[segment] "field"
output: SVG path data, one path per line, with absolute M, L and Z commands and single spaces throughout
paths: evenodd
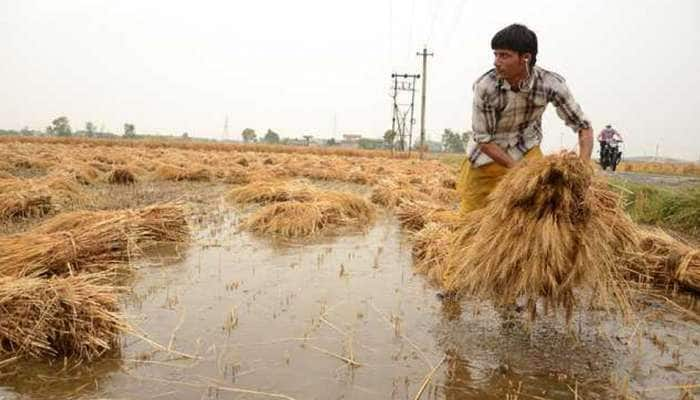
M 647 272 L 654 282 L 631 279 L 628 291 L 631 314 L 623 316 L 617 309 L 591 303 L 579 304 L 570 316 L 556 307 L 531 319 L 517 307 L 497 306 L 488 299 L 467 296 L 460 302 L 440 300 L 441 287 L 423 273 L 437 263 L 443 248 L 455 244 L 434 239 L 449 232 L 455 224 L 457 162 L 400 158 L 388 152 L 186 142 L 156 142 L 1 138 L 0 143 L 0 353 L 0 399 L 86 398 L 263 399 L 689 399 L 700 393 L 700 316 L 691 268 L 697 268 L 697 187 L 681 193 L 611 180 L 635 222 L 681 231 L 687 240 L 668 239 L 664 254 L 644 249 L 633 255 L 630 270 Z M 641 269 L 654 256 L 660 265 L 685 264 L 685 275 Z M 433 253 L 420 252 L 423 242 Z

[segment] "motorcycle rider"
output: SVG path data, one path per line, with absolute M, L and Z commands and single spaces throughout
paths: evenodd
M 622 142 L 623 140 L 621 136 L 613 127 L 609 124 L 598 134 L 598 140 L 600 144 L 600 156 L 602 160 L 604 154 L 606 154 L 608 150 L 610 145 L 616 141 Z

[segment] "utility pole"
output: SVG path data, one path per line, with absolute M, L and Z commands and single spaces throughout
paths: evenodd
M 655 159 L 658 160 L 659 156 L 659 143 L 657 143 L 656 146 L 655 155 Z
M 410 154 L 410 146 L 412 135 L 412 131 L 415 120 L 413 117 L 414 111 L 415 89 L 415 81 L 420 78 L 420 75 L 414 74 L 400 74 L 392 73 L 393 83 L 393 92 L 392 96 L 393 100 L 392 113 L 392 132 L 398 133 L 399 139 L 399 150 L 404 152 L 406 141 L 406 118 L 409 113 L 411 117 L 408 131 L 409 139 L 408 150 Z M 398 102 L 398 93 L 401 92 L 411 92 L 411 102 L 406 104 Z M 403 113 L 401 107 L 407 108 Z
M 223 141 L 227 141 L 229 137 L 229 128 L 228 130 L 229 118 L 227 114 L 225 117 L 225 121 L 224 126 L 223 133 L 222 137 Z
M 434 53 L 428 53 L 426 48 L 424 45 L 423 51 L 415 54 L 423 57 L 423 76 L 421 96 L 421 116 L 420 149 L 420 157 L 423 158 L 424 147 L 425 143 L 425 120 L 426 98 L 427 72 L 427 56 L 434 56 Z

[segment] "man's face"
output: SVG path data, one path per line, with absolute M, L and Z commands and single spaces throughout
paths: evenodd
M 498 77 L 504 79 L 509 80 L 524 76 L 526 71 L 526 61 L 528 54 L 521 55 L 516 51 L 500 49 L 496 49 L 494 52 L 494 64 Z

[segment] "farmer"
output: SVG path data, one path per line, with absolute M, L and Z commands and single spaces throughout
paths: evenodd
M 621 136 L 609 123 L 599 134 L 597 138 L 600 144 L 601 148 L 601 154 L 605 153 L 605 150 L 609 144 L 615 141 L 623 141 Z
M 579 156 L 586 161 L 590 160 L 593 143 L 591 124 L 570 92 L 563 77 L 536 65 L 538 44 L 536 34 L 523 25 L 513 24 L 496 33 L 490 44 L 494 52 L 494 68 L 482 75 L 473 85 L 474 94 L 472 124 L 473 133 L 467 145 L 467 156 L 461 166 L 457 187 L 461 196 L 460 212 L 464 214 L 485 206 L 488 195 L 507 172 L 522 160 L 543 157 L 539 146 L 543 135 L 541 124 L 542 116 L 548 103 L 553 104 L 559 117 L 578 135 Z

